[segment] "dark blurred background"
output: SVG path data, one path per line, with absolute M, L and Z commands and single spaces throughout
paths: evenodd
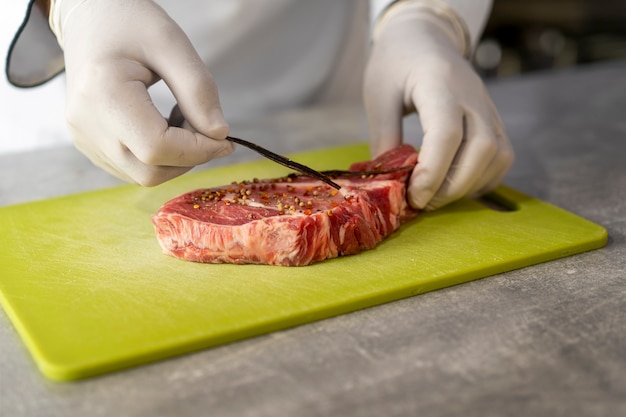
M 476 51 L 474 62 L 479 72 L 485 77 L 500 77 L 541 70 L 564 67 L 606 60 L 626 58 L 626 0 L 494 0 L 492 13 L 485 29 L 483 37 Z

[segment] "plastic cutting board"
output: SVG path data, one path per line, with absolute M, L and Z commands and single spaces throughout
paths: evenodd
M 495 195 L 514 211 L 498 212 L 468 198 L 433 213 L 420 215 L 373 250 L 304 267 L 214 265 L 190 263 L 162 255 L 149 218 L 167 200 L 190 189 L 227 184 L 232 181 L 284 175 L 288 170 L 266 160 L 192 173 L 153 189 L 129 185 L 0 208 L 0 301 L 43 374 L 54 380 L 73 380 L 117 370 L 317 320 L 604 246 L 608 237 L 605 229 L 569 212 L 502 186 Z M 351 162 L 369 159 L 367 145 L 361 144 L 295 155 L 294 159 L 319 169 L 347 168 Z

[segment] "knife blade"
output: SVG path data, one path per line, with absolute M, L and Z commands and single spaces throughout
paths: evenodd
M 312 177 L 320 180 L 340 191 L 341 186 L 333 181 L 326 175 L 307 166 L 292 160 L 293 159 L 288 158 L 270 151 L 254 143 L 232 136 L 227 136 L 225 140 L 241 145 L 258 153 L 266 158 L 284 166 L 299 172 L 304 175 Z

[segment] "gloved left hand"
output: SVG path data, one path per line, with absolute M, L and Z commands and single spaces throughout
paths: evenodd
M 391 6 L 382 18 L 374 32 L 372 49 L 366 69 L 363 93 L 370 131 L 373 157 L 400 144 L 403 140 L 402 123 L 403 116 L 414 111 L 418 112 L 424 132 L 418 163 L 412 175 L 408 189 L 408 201 L 414 208 L 432 210 L 465 196 L 478 195 L 492 190 L 500 183 L 513 162 L 513 152 L 499 115 L 483 83 L 464 56 L 464 52 L 469 48 L 467 39 L 463 37 L 462 23 L 450 8 L 431 9 L 437 1 L 401 0 Z
M 98 166 L 121 179 L 147 186 L 156 185 L 187 172 L 195 166 L 229 154 L 235 148 L 225 138 L 230 128 L 224 118 L 214 80 L 181 28 L 152 0 L 56 0 L 52 6 L 51 25 L 65 53 L 67 84 L 67 98 L 66 117 L 76 147 Z M 185 119 L 193 129 L 174 125 L 164 118 L 153 104 L 147 88 L 162 79 L 171 90 Z

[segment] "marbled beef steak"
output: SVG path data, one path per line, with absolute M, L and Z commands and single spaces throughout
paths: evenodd
M 166 254 L 189 261 L 210 263 L 263 264 L 293 266 L 302 266 L 334 257 L 354 254 L 373 248 L 399 227 L 401 223 L 415 216 L 416 212 L 409 207 L 406 200 L 406 182 L 417 161 L 417 153 L 410 145 L 403 145 L 384 154 L 372 161 L 356 163 L 349 168 L 352 173 L 334 173 L 332 179 L 342 187 L 339 191 L 316 179 L 295 175 L 273 179 L 255 179 L 218 187 L 191 191 L 166 202 L 152 218 L 158 241 Z

